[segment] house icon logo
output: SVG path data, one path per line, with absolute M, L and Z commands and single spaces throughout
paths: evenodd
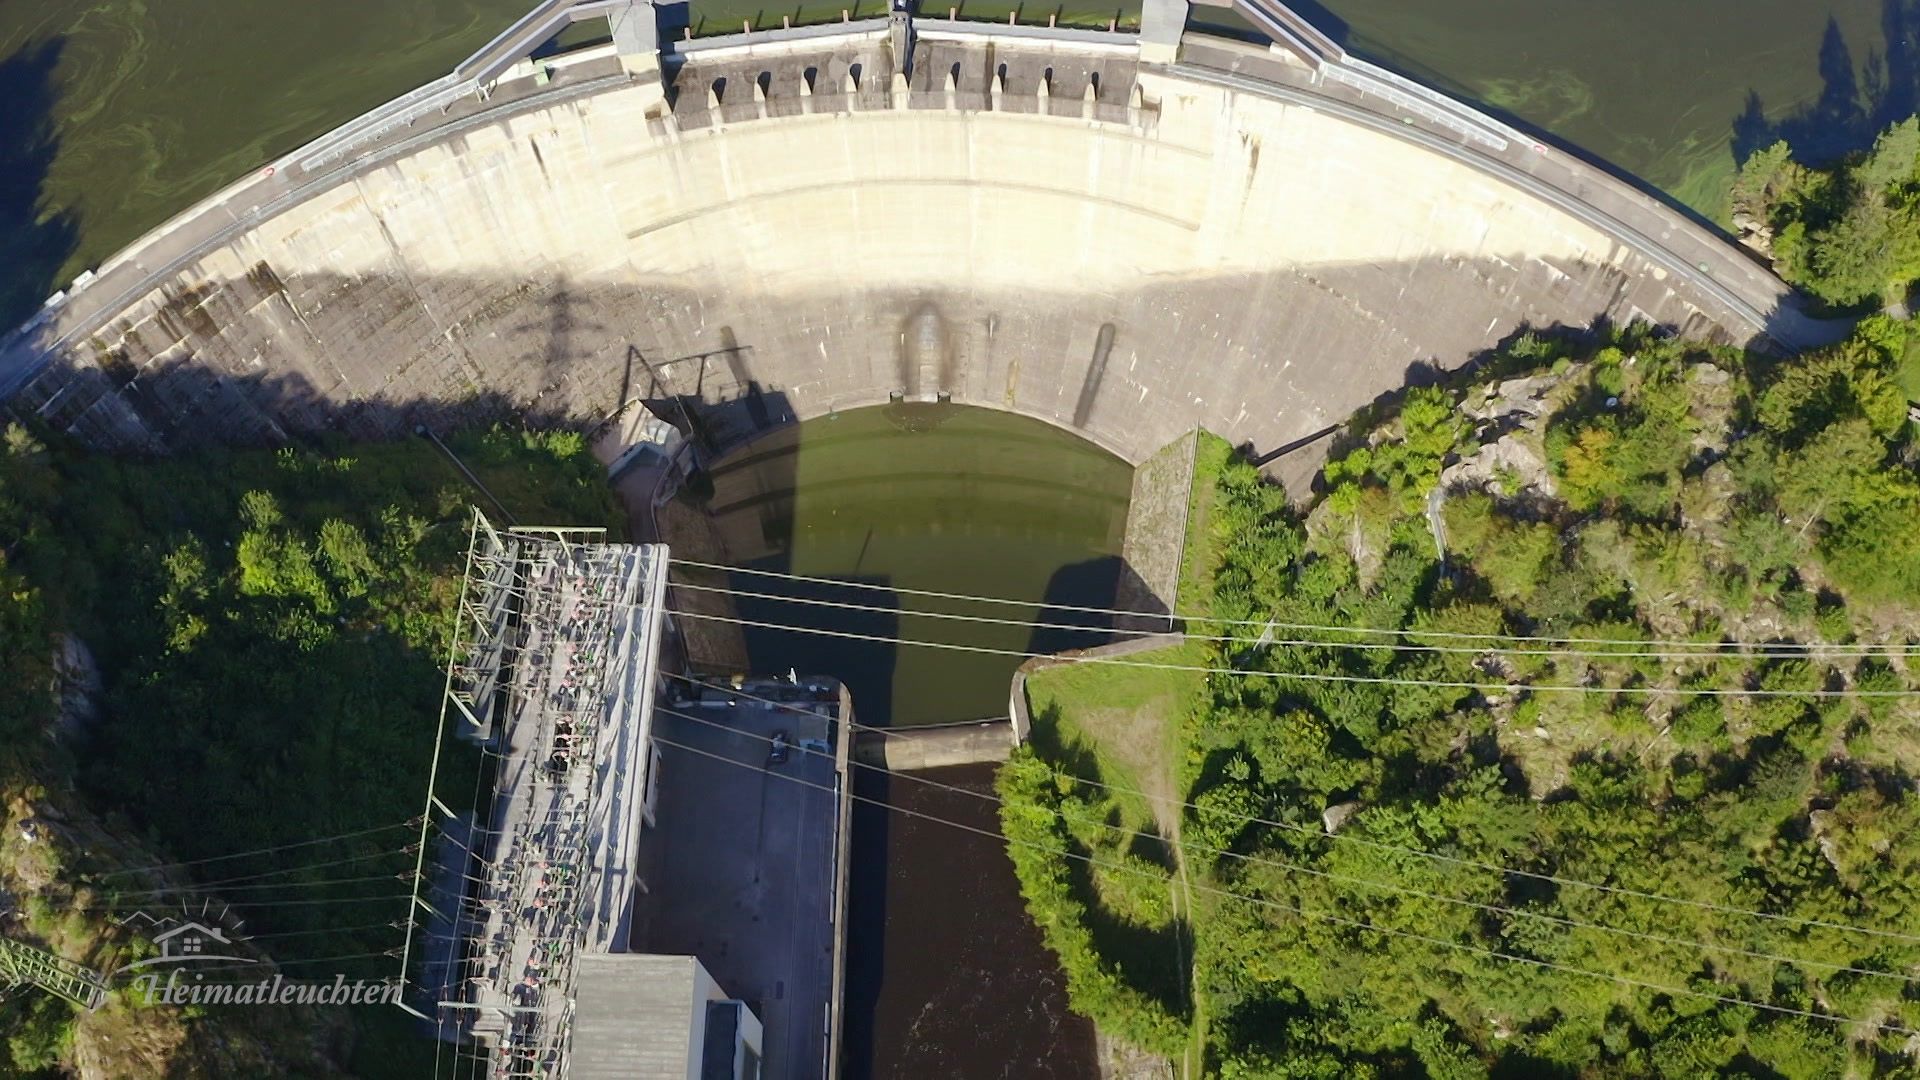
M 120 921 L 122 925 L 141 923 L 158 930 L 150 939 L 160 950 L 159 954 L 122 966 L 117 973 L 164 965 L 189 965 L 202 962 L 217 961 L 227 965 L 260 963 L 258 959 L 240 954 L 235 945 L 248 939 L 235 926 L 215 925 L 221 920 L 201 912 L 202 920 L 155 917 L 140 912 Z

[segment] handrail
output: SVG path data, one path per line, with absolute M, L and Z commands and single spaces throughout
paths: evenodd
M 1503 150 L 1510 142 L 1529 143 L 1531 139 L 1504 123 L 1465 102 L 1387 69 L 1349 54 L 1340 64 L 1327 67 L 1321 73 L 1326 77 L 1375 94 L 1497 150 Z
M 324 166 L 401 126 L 407 126 L 432 109 L 442 109 L 463 95 L 480 91 L 564 26 L 580 19 L 609 14 L 630 0 L 545 0 L 458 64 L 448 74 L 387 103 L 315 139 L 292 154 L 302 171 Z
M 528 34 L 531 28 L 544 25 L 552 20 L 553 15 L 573 5 L 576 0 L 541 0 L 534 8 L 454 67 L 450 76 L 457 79 L 474 78 L 471 69 L 484 65 L 489 57 Z
M 1276 40 L 1311 66 L 1317 68 L 1326 64 L 1338 64 L 1346 61 L 1347 53 L 1333 38 L 1278 0 L 1234 0 L 1233 7 L 1261 27 L 1272 33 Z

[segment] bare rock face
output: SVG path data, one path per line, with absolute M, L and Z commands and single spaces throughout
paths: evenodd
M 1442 489 L 1493 487 L 1509 497 L 1531 489 L 1549 497 L 1556 495 L 1555 481 L 1545 459 L 1534 447 L 1531 440 L 1517 434 L 1508 434 L 1480 447 L 1477 451 L 1446 468 L 1441 475 Z
M 1731 220 L 1736 236 L 1741 244 L 1771 259 L 1773 255 L 1772 247 L 1773 235 L 1772 227 L 1765 221 L 1745 209 L 1736 209 L 1732 215 Z
M 1441 475 L 1441 489 L 1490 488 L 1510 497 L 1529 490 L 1551 498 L 1556 492 L 1551 471 L 1538 447 L 1540 427 L 1552 407 L 1551 394 L 1563 377 L 1549 372 L 1502 382 L 1487 388 L 1481 397 L 1463 402 L 1462 411 L 1480 424 L 1479 435 L 1483 445 L 1446 468 Z
M 1129 1045 L 1103 1032 L 1096 1031 L 1096 1045 L 1101 1080 L 1174 1080 L 1177 1072 L 1169 1059 Z
M 1560 377 L 1551 373 L 1540 374 L 1504 381 L 1491 387 L 1480 401 L 1463 403 L 1463 411 L 1474 419 L 1482 421 L 1506 421 L 1517 417 L 1524 418 L 1523 426 L 1531 427 L 1540 418 L 1547 410 L 1546 396 L 1560 381 Z
M 1729 442 L 1735 402 L 1733 374 L 1711 364 L 1702 363 L 1690 365 L 1687 374 L 1692 402 L 1691 412 L 1699 428 L 1692 443 L 1695 451 L 1720 456 Z
M 56 705 L 55 735 L 70 738 L 83 734 L 98 716 L 104 685 L 96 660 L 84 641 L 69 632 L 56 635 L 54 657 L 55 679 L 53 689 Z
M 1833 814 L 1828 810 L 1814 810 L 1809 813 L 1809 822 L 1824 858 L 1838 871 L 1844 872 L 1844 867 L 1838 855 L 1831 834 Z
M 1324 830 L 1330 835 L 1336 834 L 1363 806 L 1359 801 L 1349 801 L 1328 806 L 1322 813 Z

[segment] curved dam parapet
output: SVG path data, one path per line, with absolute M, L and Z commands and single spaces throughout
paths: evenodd
M 1198 424 L 1264 452 L 1323 430 L 1425 366 L 1454 368 L 1521 327 L 1646 319 L 1704 339 L 1795 344 L 1810 331 L 1779 281 L 1701 227 L 1623 183 L 1416 87 L 1266 49 L 1188 35 L 1174 51 L 1134 36 L 895 19 L 585 54 L 519 64 L 477 95 L 391 105 L 208 200 L 136 244 L 14 336 L 0 355 L 0 393 L 12 408 L 105 449 L 159 451 L 207 440 L 270 442 L 322 431 L 380 438 L 506 406 L 545 421 L 592 424 L 640 400 L 702 408 L 721 442 L 797 418 L 893 400 L 948 400 L 1015 411 L 1071 428 L 1134 463 Z

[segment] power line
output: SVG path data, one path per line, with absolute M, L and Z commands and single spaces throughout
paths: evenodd
M 249 892 L 265 889 L 318 889 L 380 881 L 393 881 L 406 880 L 408 875 L 401 873 L 308 881 L 295 881 L 260 883 L 217 888 L 222 896 L 230 893 Z M 215 891 L 215 886 L 113 893 L 116 899 L 125 899 L 149 895 L 195 894 Z
M 1920 690 L 1796 689 L 1705 687 L 1616 687 L 1539 683 L 1494 682 L 1473 680 L 1441 680 L 1170 664 L 1073 654 L 1057 654 L 869 634 L 683 610 L 673 613 L 678 617 L 869 642 L 1045 660 L 1061 663 L 1078 663 L 1326 683 L 1362 684 L 1491 691 L 1508 693 L 1555 692 L 1644 696 L 1850 699 L 1861 698 L 1920 698 Z M 612 608 L 635 608 L 641 605 L 601 602 Z M 527 598 L 529 590 L 508 587 L 508 591 Z
M 381 950 L 325 957 L 283 959 L 268 957 L 253 963 L 240 963 L 205 966 L 195 965 L 189 968 L 175 969 L 199 973 L 218 971 L 264 970 L 269 973 L 276 969 L 294 965 L 306 965 L 324 963 L 339 963 L 354 960 L 381 957 L 392 957 L 397 955 L 397 949 Z M 235 943 L 239 944 L 252 939 L 241 939 Z
M 321 935 L 342 935 L 377 929 L 400 929 L 404 924 L 398 922 L 390 921 L 383 923 L 367 924 L 345 927 L 327 927 L 253 935 L 246 935 L 238 940 L 249 942 L 262 940 Z
M 411 899 L 412 893 L 375 896 L 319 898 L 313 899 L 274 899 L 221 903 L 222 908 L 260 907 L 274 908 L 320 904 L 341 904 Z M 100 907 L 71 908 L 70 911 L 94 913 L 125 913 L 142 910 L 137 907 Z
M 1506 692 L 1559 692 L 1642 696 L 1852 699 L 1859 698 L 1920 698 L 1920 690 L 1886 690 L 1659 687 L 1644 686 L 1616 687 L 1555 684 L 1423 679 L 1154 663 L 1068 653 L 1058 654 L 859 633 L 683 610 L 674 612 L 677 617 L 877 643 L 1046 660 L 1062 664 L 1077 663 L 1325 683 L 1364 684 Z M 613 608 L 636 608 L 641 605 L 604 602 Z M 527 590 L 508 588 L 517 595 L 528 596 Z
M 1507 693 L 1548 692 L 1673 696 L 1832 698 L 1920 698 L 1920 690 L 1837 690 L 1817 689 L 1612 687 L 1446 680 L 1228 668 L 1200 665 L 1169 664 L 1070 654 L 1046 654 L 1027 651 L 850 632 L 678 610 L 677 617 L 877 643 L 1046 660 L 1064 664 L 1096 664 L 1121 667 L 1278 679 L 1317 683 L 1365 684 L 1503 692 Z
M 1557 644 L 1626 645 L 1606 638 L 1552 636 L 1365 627 L 1289 622 L 1256 618 L 1234 619 L 1200 615 L 1074 605 L 927 590 L 789 573 L 669 557 L 669 565 L 673 565 L 840 587 L 881 591 L 895 594 L 1101 615 L 1262 627 L 1293 631 L 1459 640 L 1493 640 Z M 1812 647 L 1798 644 L 1749 642 L 1698 642 L 1676 639 L 1647 639 L 1633 644 L 1682 648 L 1780 650 L 1794 656 Z M 1920 645 L 1887 646 L 1885 651 L 1920 654 Z M 692 587 L 676 581 L 674 587 Z
M 398 848 L 362 855 L 282 868 L 208 882 L 198 883 L 186 886 L 174 886 L 135 890 L 112 890 L 116 896 L 132 896 L 186 892 L 204 892 L 242 882 L 344 865 L 410 853 L 411 844 Z M 288 882 L 280 884 L 303 884 L 298 882 Z
M 419 818 L 406 821 L 324 837 L 231 854 L 211 856 L 204 858 L 177 862 L 161 863 L 117 870 L 100 875 L 102 879 L 159 870 L 180 868 L 233 859 L 237 859 L 313 846 L 419 824 Z
M 1670 986 L 1551 961 L 1504 952 L 1296 907 L 1279 901 L 1200 884 L 1187 883 L 1187 888 L 1350 928 L 1420 942 L 1493 959 L 1504 960 L 1620 984 L 1654 992 L 1742 1006 L 1831 1023 L 1870 1024 L 1861 1018 L 1827 1014 L 1682 987 Z M 879 806 L 891 811 L 956 828 L 1007 844 L 1015 844 L 1057 856 L 1078 860 L 1102 868 L 1162 880 L 1152 872 L 1099 859 L 1093 856 L 1007 837 L 1000 833 L 849 792 L 850 799 Z M 832 794 L 840 794 L 834 787 L 812 783 L 789 774 L 772 772 L 720 755 L 654 736 L 656 743 Z M 1883 1023 L 1878 1029 L 1908 1035 L 1920 1034 L 1920 1030 Z
M 1300 833 L 1332 843 L 1349 843 L 1391 853 L 1412 855 L 1449 864 L 1549 883 L 1727 914 L 1855 933 L 1920 944 L 1920 936 L 1845 923 L 1766 912 L 1599 883 L 1437 853 L 1427 850 L 1377 841 L 1347 832 L 1331 833 L 1294 823 L 1232 813 L 1120 785 L 1089 779 L 1047 767 L 1052 776 L 1086 786 L 1133 795 L 1155 803 L 1253 825 L 1267 826 Z M 798 706 L 762 697 L 719 684 L 703 682 L 686 675 L 670 675 L 694 685 L 725 691 L 798 712 Z M 908 729 L 890 729 L 848 721 L 851 728 L 891 738 L 904 735 Z M 907 777 L 924 782 L 924 778 Z
M 1491 913 L 1536 920 L 1575 929 L 1587 929 L 1662 944 L 1826 970 L 1920 984 L 1920 977 L 1864 968 L 1622 928 L 1535 911 L 1434 893 L 1429 891 L 1324 870 L 1266 856 L 1257 856 L 1182 840 L 1181 846 L 1247 863 L 1328 880 Z M 931 787 L 1004 806 L 1000 797 L 857 761 L 853 765 Z M 730 727 L 721 723 L 662 708 L 667 714 L 725 731 L 771 743 L 771 738 Z M 1106 828 L 1126 835 L 1165 842 L 1159 834 L 1137 829 L 1102 825 Z M 833 758 L 830 753 L 801 746 L 802 752 Z M 1247 820 L 1243 816 L 1227 814 L 1228 820 Z
M 1173 631 L 1169 634 L 1186 640 L 1265 647 L 1304 647 L 1367 651 L 1386 651 L 1477 656 L 1489 655 L 1606 660 L 1641 658 L 1680 660 L 1713 660 L 1750 657 L 1797 657 L 1817 652 L 1822 656 L 1869 657 L 1892 651 L 1890 647 L 1768 643 L 1757 653 L 1717 653 L 1702 651 L 1642 650 L 1628 648 L 1640 642 L 1622 641 L 1618 649 L 1599 650 L 1518 648 L 1494 646 L 1458 646 L 1225 635 Z M 923 618 L 1064 632 L 1131 635 L 1135 637 L 1153 637 L 1163 632 L 933 611 L 906 609 L 682 582 L 675 582 L 675 588 L 777 602 L 913 618 Z M 1253 625 L 1288 628 L 1289 623 L 1253 621 Z

